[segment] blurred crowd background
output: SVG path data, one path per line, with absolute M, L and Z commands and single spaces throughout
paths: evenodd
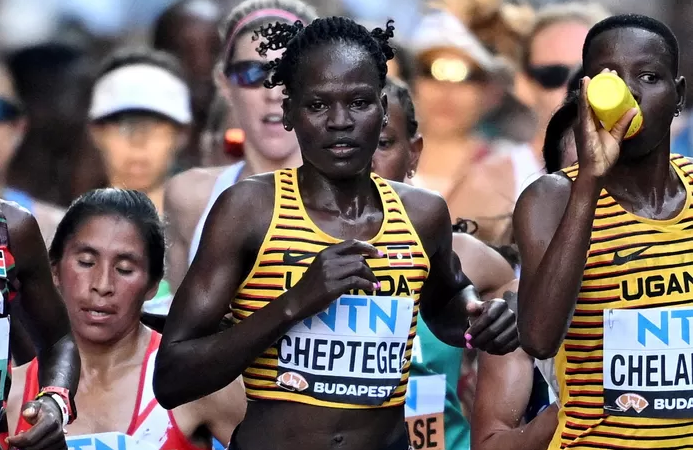
M 90 189 L 114 185 L 145 190 L 161 210 L 165 180 L 194 166 L 227 166 L 244 156 L 244 134 L 238 121 L 246 105 L 234 106 L 217 95 L 213 69 L 223 50 L 219 24 L 240 0 L 0 0 L 0 47 L 4 62 L 0 77 L 0 187 L 4 196 L 34 209 L 47 241 L 51 240 L 51 223 L 55 224 L 72 200 Z M 562 102 L 575 69 L 580 65 L 583 40 L 592 24 L 613 13 L 642 13 L 663 21 L 673 29 L 681 46 L 681 72 L 692 87 L 693 5 L 691 0 L 598 0 L 591 3 L 544 0 L 513 1 L 491 0 L 305 0 L 322 15 L 348 15 L 369 27 L 383 26 L 388 18 L 395 19 L 397 56 L 389 71 L 408 83 L 413 93 L 416 112 L 425 144 L 417 172 L 409 182 L 439 191 L 447 200 L 453 217 L 467 231 L 499 249 L 512 244 L 511 217 L 515 201 L 524 187 L 547 169 L 541 152 L 548 119 Z M 88 118 L 94 83 L 109 70 L 102 68 L 104 58 L 122 46 L 144 46 L 166 51 L 179 60 L 190 91 L 192 120 L 185 138 L 159 145 L 156 128 L 120 121 L 117 132 L 129 139 L 127 145 L 138 146 L 139 129 L 148 133 L 148 162 L 135 166 L 119 156 L 121 141 L 107 129 L 97 133 Z M 692 91 L 690 87 L 686 111 L 676 118 L 672 129 L 673 151 L 692 156 Z M 467 414 L 473 392 L 472 364 L 464 366 L 460 394 Z
M 39 200 L 63 206 L 88 189 L 108 185 L 108 180 L 100 155 L 85 130 L 91 85 L 100 60 L 117 46 L 135 44 L 152 45 L 177 53 L 191 78 L 196 122 L 192 133 L 199 133 L 208 117 L 210 94 L 206 89 L 212 89 L 211 63 L 218 55 L 220 43 L 209 24 L 221 17 L 240 1 L 236 0 L 189 1 L 191 10 L 180 15 L 191 18 L 162 17 L 175 6 L 176 0 L 0 0 L 0 45 L 15 83 L 18 97 L 26 111 L 26 131 L 9 161 L 3 164 L 4 182 Z M 323 15 L 348 15 L 370 25 L 384 23 L 387 18 L 395 18 L 397 38 L 404 46 L 434 46 L 433 41 L 450 39 L 456 33 L 437 26 L 421 26 L 430 9 L 445 6 L 480 39 L 489 50 L 502 55 L 524 76 L 524 42 L 534 22 L 534 9 L 568 2 L 548 0 L 512 1 L 486 0 L 449 0 L 440 5 L 422 0 L 307 0 Z M 681 44 L 682 72 L 692 86 L 692 0 L 602 0 L 597 2 L 613 13 L 636 12 L 650 15 L 665 22 L 674 30 Z M 521 141 L 539 140 L 528 136 L 534 119 L 517 109 L 527 106 L 534 110 L 535 94 L 516 78 L 511 90 L 514 100 L 498 101 L 499 96 L 485 92 L 473 102 L 486 112 L 500 107 L 502 114 L 494 114 L 490 133 L 502 133 Z M 416 105 L 426 133 L 430 131 L 435 142 L 448 126 L 471 127 L 465 122 L 491 115 L 456 111 L 457 105 L 441 102 L 450 94 L 436 86 L 424 86 L 417 96 L 423 105 Z M 178 162 L 171 170 L 178 171 L 194 166 L 227 163 L 224 159 L 207 158 L 200 149 L 199 136 L 192 136 L 191 143 L 179 153 Z M 428 126 L 427 116 L 432 108 L 433 115 L 454 113 L 461 121 Z M 428 139 L 421 164 L 423 176 L 451 176 L 437 171 L 428 155 Z M 577 35 L 570 33 L 549 38 L 556 44 L 577 45 Z M 568 48 L 569 58 L 578 58 L 576 48 Z M 229 127 L 234 127 L 234 118 L 230 117 Z M 689 113 L 680 118 L 690 120 Z M 692 97 L 689 93 L 689 111 Z

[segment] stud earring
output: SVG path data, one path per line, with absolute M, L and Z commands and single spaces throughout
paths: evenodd
M 681 111 L 678 108 L 674 114 L 675 117 L 679 117 Z
M 385 127 L 388 125 L 389 118 L 386 114 L 383 118 L 383 121 L 382 126 Z
M 290 126 L 288 124 L 284 124 L 284 128 L 286 131 L 290 131 Z
M 415 175 L 415 171 L 414 169 L 410 169 L 407 173 L 407 177 L 410 179 L 412 179 Z

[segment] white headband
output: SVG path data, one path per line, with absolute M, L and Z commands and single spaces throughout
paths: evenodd
M 189 90 L 185 82 L 164 69 L 148 64 L 136 64 L 119 68 L 107 74 L 97 82 L 93 90 L 91 106 L 89 113 L 90 120 L 97 120 L 116 113 L 131 110 L 141 110 L 150 111 L 161 114 L 181 124 L 189 124 L 192 119 Z

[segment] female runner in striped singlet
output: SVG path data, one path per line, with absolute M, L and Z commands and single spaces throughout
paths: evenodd
M 211 435 L 225 442 L 244 415 L 245 403 L 243 388 L 240 380 L 211 395 L 168 411 L 158 404 L 153 394 L 152 379 L 155 359 L 161 336 L 139 323 L 139 313 L 143 302 L 154 295 L 164 268 L 164 237 L 161 223 L 154 205 L 145 194 L 134 190 L 103 189 L 88 192 L 74 202 L 59 225 L 49 253 L 52 265 L 54 281 L 63 295 L 82 361 L 82 369 L 75 400 L 80 413 L 77 419 L 66 427 L 68 448 L 101 448 L 85 435 L 113 432 L 131 435 L 138 450 L 194 450 L 211 448 Z M 29 425 L 20 415 L 20 404 L 38 394 L 38 374 L 40 363 L 37 359 L 14 370 L 12 388 L 8 402 L 8 416 L 11 432 L 18 435 L 28 430 Z M 54 446 L 30 448 L 41 449 L 61 448 Z
M 691 160 L 670 153 L 670 126 L 685 104 L 685 81 L 678 73 L 679 50 L 676 38 L 664 24 L 642 15 L 613 16 L 595 25 L 588 34 L 583 51 L 583 73 L 591 77 L 610 69 L 626 82 L 640 106 L 643 116 L 643 129 L 631 139 L 622 139 L 636 111 L 629 111 L 609 132 L 600 127 L 587 100 L 588 77 L 583 79 L 576 136 L 578 163 L 560 174 L 546 175 L 526 190 L 516 207 L 514 225 L 523 261 L 519 292 L 520 336 L 524 350 L 540 359 L 554 357 L 560 392 L 559 424 L 549 449 L 691 449 L 693 445 L 693 325 L 693 227 L 693 172 Z
M 282 57 L 269 64 L 274 70 L 267 87 L 283 85 L 287 96 L 284 100 L 284 126 L 297 134 L 304 162 L 301 167 L 252 177 L 233 186 L 219 197 L 207 220 L 198 254 L 174 298 L 155 365 L 155 392 L 162 405 L 171 408 L 218 390 L 243 373 L 248 400 L 247 413 L 230 442 L 231 449 L 376 450 L 406 450 L 411 446 L 403 419 L 412 345 L 419 313 L 435 335 L 450 345 L 475 347 L 504 354 L 517 348 L 516 319 L 503 300 L 477 301 L 452 249 L 451 222 L 444 200 L 430 192 L 380 178 L 369 171 L 381 131 L 388 121 L 384 88 L 388 61 L 393 55 L 388 42 L 394 27 L 369 31 L 348 18 L 332 17 L 317 19 L 308 25 L 277 23 L 258 30 L 261 54 L 267 49 L 285 49 Z M 220 321 L 231 307 L 235 324 L 218 333 Z

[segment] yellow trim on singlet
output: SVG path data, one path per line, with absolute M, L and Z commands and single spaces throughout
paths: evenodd
M 651 220 L 627 212 L 603 189 L 598 200 L 586 265 L 574 315 L 565 339 L 555 359 L 555 368 L 560 390 L 560 402 L 559 425 L 548 449 L 626 449 L 693 448 L 693 421 L 689 419 L 657 419 L 609 415 L 604 412 L 603 379 L 603 314 L 605 309 L 624 309 L 693 306 L 693 247 L 693 165 L 689 159 L 672 154 L 671 165 L 684 184 L 687 194 L 684 209 L 675 217 L 668 220 Z M 616 267 L 613 262 L 616 251 L 622 254 L 647 247 L 638 258 Z M 664 293 L 658 296 L 654 290 L 649 291 L 645 279 L 650 276 L 664 280 Z M 577 164 L 563 170 L 571 180 L 575 180 L 579 170 Z
M 380 197 L 384 214 L 384 218 L 379 231 L 369 242 L 386 254 L 387 248 L 393 245 L 408 245 L 412 267 L 391 267 L 388 257 L 366 260 L 377 277 L 386 277 L 394 280 L 393 287 L 389 283 L 383 284 L 383 289 L 395 291 L 397 281 L 405 282 L 409 294 L 391 292 L 394 297 L 408 297 L 415 301 L 405 356 L 408 362 L 402 369 L 399 385 L 389 399 L 380 405 L 372 406 L 333 402 L 316 399 L 304 393 L 284 390 L 276 384 L 278 372 L 278 352 L 275 346 L 268 349 L 253 362 L 243 373 L 248 400 L 276 400 L 297 402 L 319 406 L 348 409 L 366 409 L 397 406 L 404 404 L 409 373 L 412 344 L 415 336 L 421 288 L 429 272 L 430 263 L 421 241 L 410 220 L 399 197 L 387 181 L 373 174 L 372 179 Z M 310 219 L 304 206 L 298 186 L 296 169 L 288 169 L 274 172 L 275 198 L 272 219 L 249 275 L 244 280 L 231 303 L 235 323 L 246 318 L 284 292 L 287 282 L 290 287 L 297 282 L 315 257 L 311 257 L 293 264 L 284 264 L 283 253 L 287 250 L 294 254 L 303 253 L 315 254 L 328 246 L 343 241 L 325 233 Z

